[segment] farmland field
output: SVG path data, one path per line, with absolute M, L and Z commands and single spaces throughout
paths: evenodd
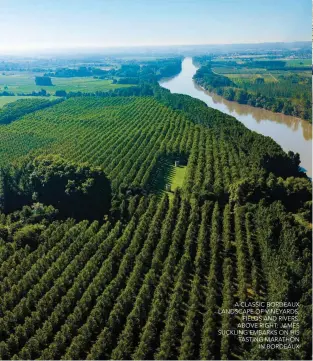
M 114 90 L 113 89 L 130 86 L 126 84 L 112 84 L 112 80 L 95 79 L 91 77 L 62 78 L 53 78 L 53 86 L 41 86 L 35 84 L 35 76 L 38 76 L 38 73 L 18 72 L 5 72 L 6 75 L 0 74 L 0 92 L 5 91 L 16 93 L 32 93 L 33 91 L 38 92 L 44 89 L 53 96 L 56 90 L 64 90 L 67 92 L 79 92 L 77 91 L 86 92 L 90 92 Z
M 290 67 L 307 67 L 312 65 L 312 63 L 311 59 L 286 59 L 287 66 Z
M 28 99 L 32 97 L 28 96 L 30 97 L 24 96 L 4 96 L 0 97 L 0 107 L 1 107 L 6 104 L 13 102 L 17 101 L 15 100 L 24 99 Z

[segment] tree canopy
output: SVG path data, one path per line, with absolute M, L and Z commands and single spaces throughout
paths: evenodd
M 70 216 L 77 219 L 102 219 L 104 214 L 109 211 L 111 202 L 111 186 L 109 181 L 100 167 L 91 167 L 85 164 L 76 164 L 66 160 L 57 155 L 50 155 L 48 156 L 41 156 L 24 160 L 4 172 L 6 187 L 4 202 L 5 209 L 12 211 L 33 202 L 38 202 L 49 205 L 52 205 L 60 211 L 60 215 L 66 217 Z

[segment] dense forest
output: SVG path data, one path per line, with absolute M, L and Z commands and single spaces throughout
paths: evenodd
M 161 75 L 150 69 L 146 80 L 142 67 L 124 67 L 124 76 L 140 78 L 138 85 L 109 92 L 73 93 L 56 102 L 30 100 L 18 101 L 0 111 L 0 240 L 0 359 L 188 359 L 311 359 L 311 182 L 305 174 L 299 171 L 299 154 L 286 153 L 272 139 L 250 131 L 234 118 L 206 106 L 203 102 L 184 95 L 172 94 L 159 86 L 156 80 Z M 300 301 L 300 349 L 261 349 L 258 344 L 241 343 L 236 336 L 219 335 L 217 330 L 237 327 L 241 317 L 217 313 L 222 308 L 231 308 L 236 301 L 260 301 Z M 187 169 L 182 187 L 167 191 L 156 179 L 162 178 L 167 184 L 176 160 Z M 164 69 L 163 76 L 171 74 Z
M 50 77 L 46 76 L 37 76 L 36 78 L 35 76 L 35 81 L 36 85 L 43 86 L 53 86 L 52 82 Z
M 295 71 L 299 70 L 303 71 L 307 69 L 306 67 L 296 68 L 297 67 L 289 68 L 284 61 L 277 60 L 259 61 L 252 61 L 241 64 L 233 61 L 223 62 L 213 61 L 207 57 L 195 57 L 194 60 L 200 67 L 194 76 L 195 82 L 207 90 L 212 91 L 231 101 L 236 101 L 241 104 L 246 104 L 298 117 L 312 122 L 311 77 L 303 76 Z M 250 69 L 257 73 L 262 68 L 272 71 L 280 71 L 276 77 L 272 76 L 276 81 L 266 82 L 263 76 L 255 77 L 240 77 L 240 73 L 242 69 Z M 237 76 L 229 78 L 225 75 L 214 72 L 211 68 L 219 66 L 224 67 L 235 67 Z M 287 71 L 292 69 L 292 73 Z

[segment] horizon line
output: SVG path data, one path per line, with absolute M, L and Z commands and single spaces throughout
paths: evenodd
M 58 47 L 52 46 L 45 47 L 43 46 L 36 46 L 13 48 L 0 48 L 0 55 L 5 55 L 1 52 L 7 52 L 10 56 L 9 52 L 15 53 L 35 52 L 42 51 L 46 52 L 47 51 L 63 51 L 70 50 L 68 51 L 79 50 L 97 50 L 114 49 L 137 48 L 172 47 L 188 47 L 192 46 L 196 47 L 203 46 L 220 46 L 243 45 L 250 45 L 273 44 L 279 44 L 302 43 L 311 43 L 311 40 L 292 40 L 288 41 L 263 41 L 251 43 L 251 42 L 225 43 L 213 43 L 181 44 L 176 43 L 172 44 L 134 44 L 128 45 L 124 44 L 112 45 L 85 45 L 70 46 L 72 45 Z

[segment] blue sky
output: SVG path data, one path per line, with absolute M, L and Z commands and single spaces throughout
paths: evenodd
M 117 46 L 160 45 L 250 43 L 284 41 L 311 40 L 311 26 L 312 6 L 311 0 L 44 0 L 0 0 L 0 51 L 45 48 L 106 47 Z

